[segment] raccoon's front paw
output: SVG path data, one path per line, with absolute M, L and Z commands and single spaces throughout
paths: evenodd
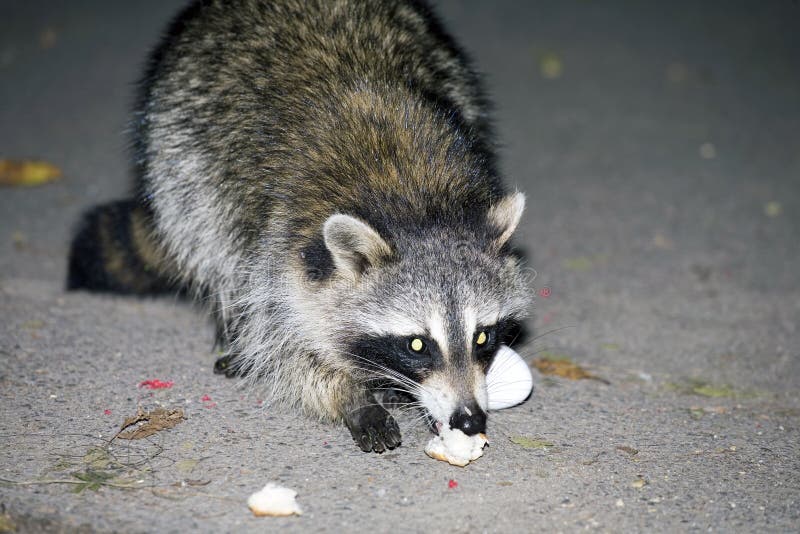
M 373 451 L 379 453 L 397 447 L 401 442 L 401 434 L 398 426 L 393 417 L 381 406 L 369 405 L 358 409 L 348 415 L 345 421 L 357 445 L 365 452 Z

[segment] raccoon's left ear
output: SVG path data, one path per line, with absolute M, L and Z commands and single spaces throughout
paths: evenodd
M 487 217 L 490 228 L 496 232 L 495 236 L 491 244 L 493 250 L 500 250 L 509 239 L 515 230 L 519 222 L 525 207 L 525 194 L 517 191 L 500 200 L 489 209 Z
M 381 236 L 368 224 L 352 216 L 341 214 L 334 214 L 327 219 L 323 227 L 323 233 L 325 244 L 332 255 L 336 269 L 348 273 L 356 279 L 367 267 L 378 265 L 381 260 L 391 255 L 391 249 Z

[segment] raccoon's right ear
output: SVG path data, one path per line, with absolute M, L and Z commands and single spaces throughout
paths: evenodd
M 518 191 L 504 197 L 490 208 L 487 217 L 489 225 L 496 234 L 491 244 L 492 249 L 496 250 L 500 250 L 509 239 L 515 230 L 521 218 L 525 205 L 525 195 Z
M 381 236 L 368 224 L 352 216 L 341 214 L 334 214 L 327 219 L 323 227 L 323 233 L 325 244 L 332 256 L 336 268 L 351 275 L 356 279 L 367 267 L 377 265 L 385 258 L 391 255 L 391 249 Z

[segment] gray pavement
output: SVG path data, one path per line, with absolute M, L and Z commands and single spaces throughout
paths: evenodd
M 520 350 L 526 358 L 565 356 L 606 380 L 568 380 L 535 373 L 536 394 L 520 407 L 494 414 L 490 421 L 491 446 L 480 460 L 462 470 L 428 459 L 422 451 L 428 431 L 406 419 L 403 447 L 383 455 L 362 454 L 344 430 L 259 405 L 233 382 L 212 374 L 212 328 L 201 312 L 175 298 L 141 299 L 63 292 L 68 239 L 80 211 L 95 203 L 125 196 L 130 186 L 125 130 L 134 87 L 146 54 L 181 1 L 0 1 L 0 158 L 47 159 L 65 170 L 60 182 L 33 189 L 0 189 L 0 521 L 0 531 L 138 532 L 353 531 L 509 532 L 542 530 L 796 532 L 800 523 L 800 275 L 800 5 L 792 1 L 744 2 L 442 1 L 438 9 L 484 73 L 494 98 L 505 173 L 530 199 L 518 240 L 530 253 L 536 337 Z M 298 490 L 304 516 L 279 519 L 253 518 L 245 506 L 247 496 L 271 479 Z M 182 407 L 186 420 L 145 440 L 107 442 L 137 407 Z M 173 388 L 150 391 L 137 386 L 142 380 L 173 380 Z

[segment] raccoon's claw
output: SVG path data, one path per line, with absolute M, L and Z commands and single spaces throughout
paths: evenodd
M 365 452 L 373 452 L 381 453 L 388 449 L 392 449 L 401 444 L 401 434 L 398 426 L 393 417 L 382 407 L 373 405 L 360 408 L 354 412 L 346 419 L 346 423 L 356 444 Z

